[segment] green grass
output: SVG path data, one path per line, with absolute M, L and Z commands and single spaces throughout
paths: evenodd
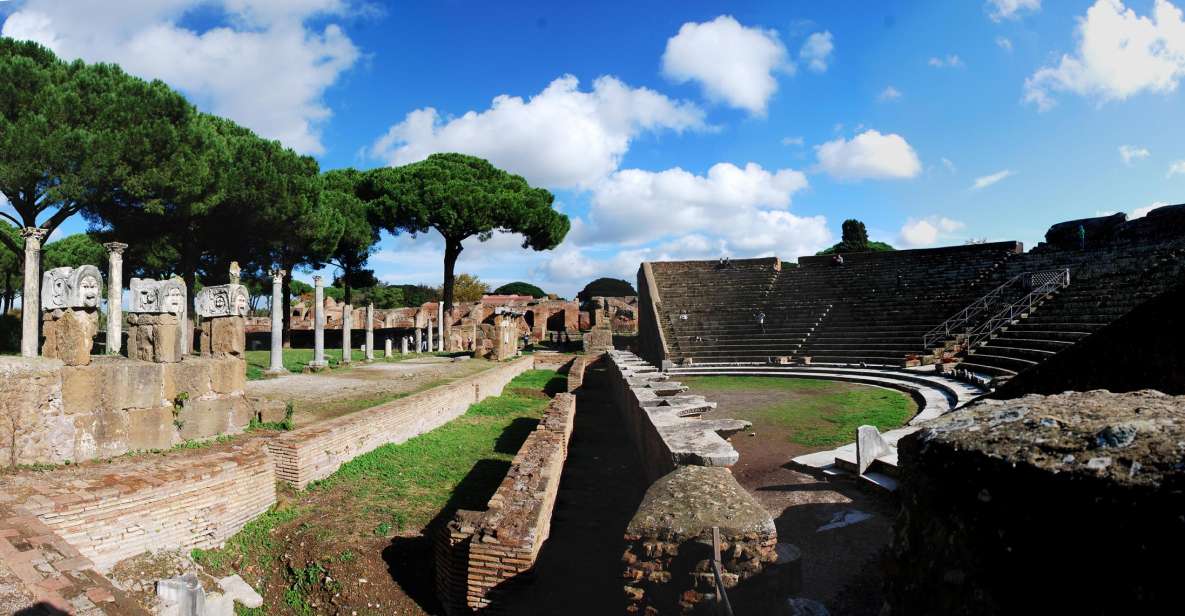
M 276 606 L 238 613 L 256 615 L 275 611 L 310 614 L 310 593 L 325 590 L 335 568 L 362 558 L 382 558 L 378 553 L 359 553 L 354 546 L 373 545 L 374 538 L 422 529 L 434 519 L 450 516 L 457 508 L 482 509 L 503 478 L 520 444 L 534 427 L 550 399 L 546 392 L 561 391 L 567 379 L 551 370 L 531 370 L 520 375 L 509 383 L 501 395 L 470 406 L 464 415 L 440 427 L 402 443 L 385 445 L 351 460 L 325 479 L 312 484 L 303 492 L 288 492 L 284 502 L 250 523 L 218 550 L 194 550 L 192 555 L 209 573 L 220 575 L 241 572 L 259 589 L 258 578 L 276 590 L 271 596 L 282 596 L 283 608 Z M 294 549 L 281 536 L 302 546 L 311 541 L 312 553 L 325 555 L 312 561 L 284 566 L 281 557 Z
M 712 399 L 711 392 L 751 392 L 755 394 L 780 394 L 770 402 L 768 395 L 744 408 L 730 406 L 729 415 L 753 422 L 755 431 L 773 430 L 785 433 L 791 442 L 808 447 L 832 447 L 852 442 L 859 425 L 873 425 L 882 431 L 901 427 L 916 411 L 916 403 L 908 396 L 898 391 L 863 385 L 824 380 L 743 376 L 705 376 L 682 379 L 694 391 Z
M 264 373 L 270 365 L 270 350 L 246 351 L 247 369 L 247 380 L 258 380 L 264 378 Z M 284 349 L 282 356 L 284 366 L 289 372 L 300 373 L 313 359 L 314 349 Z M 417 357 L 435 355 L 449 355 L 445 353 L 426 353 L 401 355 L 397 353 L 392 358 L 383 358 L 384 351 L 380 349 L 376 351 L 375 362 L 396 362 L 403 361 Z M 331 367 L 341 367 L 342 350 L 338 348 L 331 349 L 327 348 L 324 354 Z M 351 355 L 353 362 L 364 362 L 366 353 L 359 349 L 353 349 Z

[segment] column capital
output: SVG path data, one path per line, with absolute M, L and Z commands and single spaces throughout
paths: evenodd
M 322 286 L 323 284 L 323 280 L 322 276 L 318 275 L 314 275 L 313 278 L 315 286 Z
M 45 238 L 48 233 L 48 230 L 40 227 L 26 227 L 21 229 L 21 236 L 27 240 L 33 239 L 39 242 Z
M 283 278 L 287 274 L 286 270 L 281 268 L 271 269 L 270 272 L 274 284 L 282 283 Z
M 128 244 L 119 242 L 109 242 L 102 244 L 107 250 L 110 255 L 121 255 L 128 248 Z

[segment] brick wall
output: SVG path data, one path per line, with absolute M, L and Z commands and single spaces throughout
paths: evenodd
M 301 489 L 313 481 L 325 478 L 351 459 L 388 443 L 399 443 L 435 428 L 463 414 L 469 406 L 489 396 L 499 395 L 506 384 L 516 376 L 533 367 L 535 361 L 530 357 L 522 357 L 478 374 L 388 403 L 286 433 L 272 440 L 267 446 L 275 459 L 277 478 Z
M 109 570 L 116 562 L 149 550 L 216 547 L 275 503 L 275 470 L 262 438 L 249 438 L 181 455 L 152 456 L 11 477 L 4 488 L 23 495 L 22 506 L 102 571 Z
M 500 613 L 499 593 L 508 582 L 521 582 L 534 565 L 539 552 L 549 535 L 551 519 L 572 431 L 575 412 L 575 397 L 570 394 L 558 394 L 549 405 L 535 430 L 526 439 L 516 455 L 506 476 L 483 512 L 460 510 L 441 530 L 436 546 L 437 590 L 446 611 L 451 616 L 479 611 L 484 614 Z
M 167 448 L 187 440 L 240 432 L 249 422 L 253 412 L 244 395 L 246 365 L 243 360 L 231 357 L 188 357 L 179 363 L 154 363 L 117 357 L 95 356 L 87 366 L 67 366 L 51 358 L 0 357 L 0 463 L 7 465 L 13 458 L 10 444 L 16 431 L 17 464 L 78 462 L 121 455 L 129 451 Z M 179 408 L 174 407 L 180 396 L 185 399 Z

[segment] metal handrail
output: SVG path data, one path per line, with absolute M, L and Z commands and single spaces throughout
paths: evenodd
M 1022 273 L 1013 277 L 976 300 L 960 311 L 923 335 L 923 348 L 930 348 L 934 345 L 950 337 L 954 332 L 980 313 L 986 310 L 996 303 L 1003 294 L 1005 290 L 1019 282 L 1028 273 Z
M 971 349 L 992 336 L 996 331 L 1018 319 L 1021 315 L 1032 310 L 1037 305 L 1043 301 L 1046 296 L 1070 285 L 1070 275 L 1069 268 L 1060 270 L 1053 270 L 1034 273 L 1032 279 L 1032 290 L 1024 297 L 1017 301 L 1012 303 L 982 323 L 967 334 L 967 348 Z
M 1027 283 L 1027 288 L 1034 288 L 1048 280 L 1056 277 L 1065 272 L 1068 285 L 1068 269 L 1064 270 L 1046 270 L 1035 272 L 1023 272 L 1014 276 L 976 300 L 957 313 L 923 335 L 923 348 L 931 348 L 944 340 L 957 334 L 959 329 L 966 326 L 973 319 L 1001 302 L 1006 291 L 1022 282 Z

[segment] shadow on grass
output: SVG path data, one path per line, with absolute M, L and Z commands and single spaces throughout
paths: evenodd
M 394 538 L 382 554 L 390 575 L 406 595 L 414 601 L 425 611 L 431 614 L 443 613 L 435 586 L 435 570 L 433 564 L 433 543 L 458 509 L 483 510 L 510 468 L 510 463 L 502 460 L 483 459 L 478 460 L 454 490 L 446 504 L 429 523 L 418 536 Z M 513 440 L 511 434 L 521 420 L 517 420 L 504 431 L 498 440 L 500 444 L 504 441 L 509 444 Z M 516 441 L 520 445 L 529 429 Z M 526 420 L 536 424 L 535 420 Z
M 494 448 L 496 452 L 513 455 L 517 453 L 529 434 L 538 426 L 539 420 L 533 418 L 519 417 L 514 420 L 498 437 L 495 441 Z

